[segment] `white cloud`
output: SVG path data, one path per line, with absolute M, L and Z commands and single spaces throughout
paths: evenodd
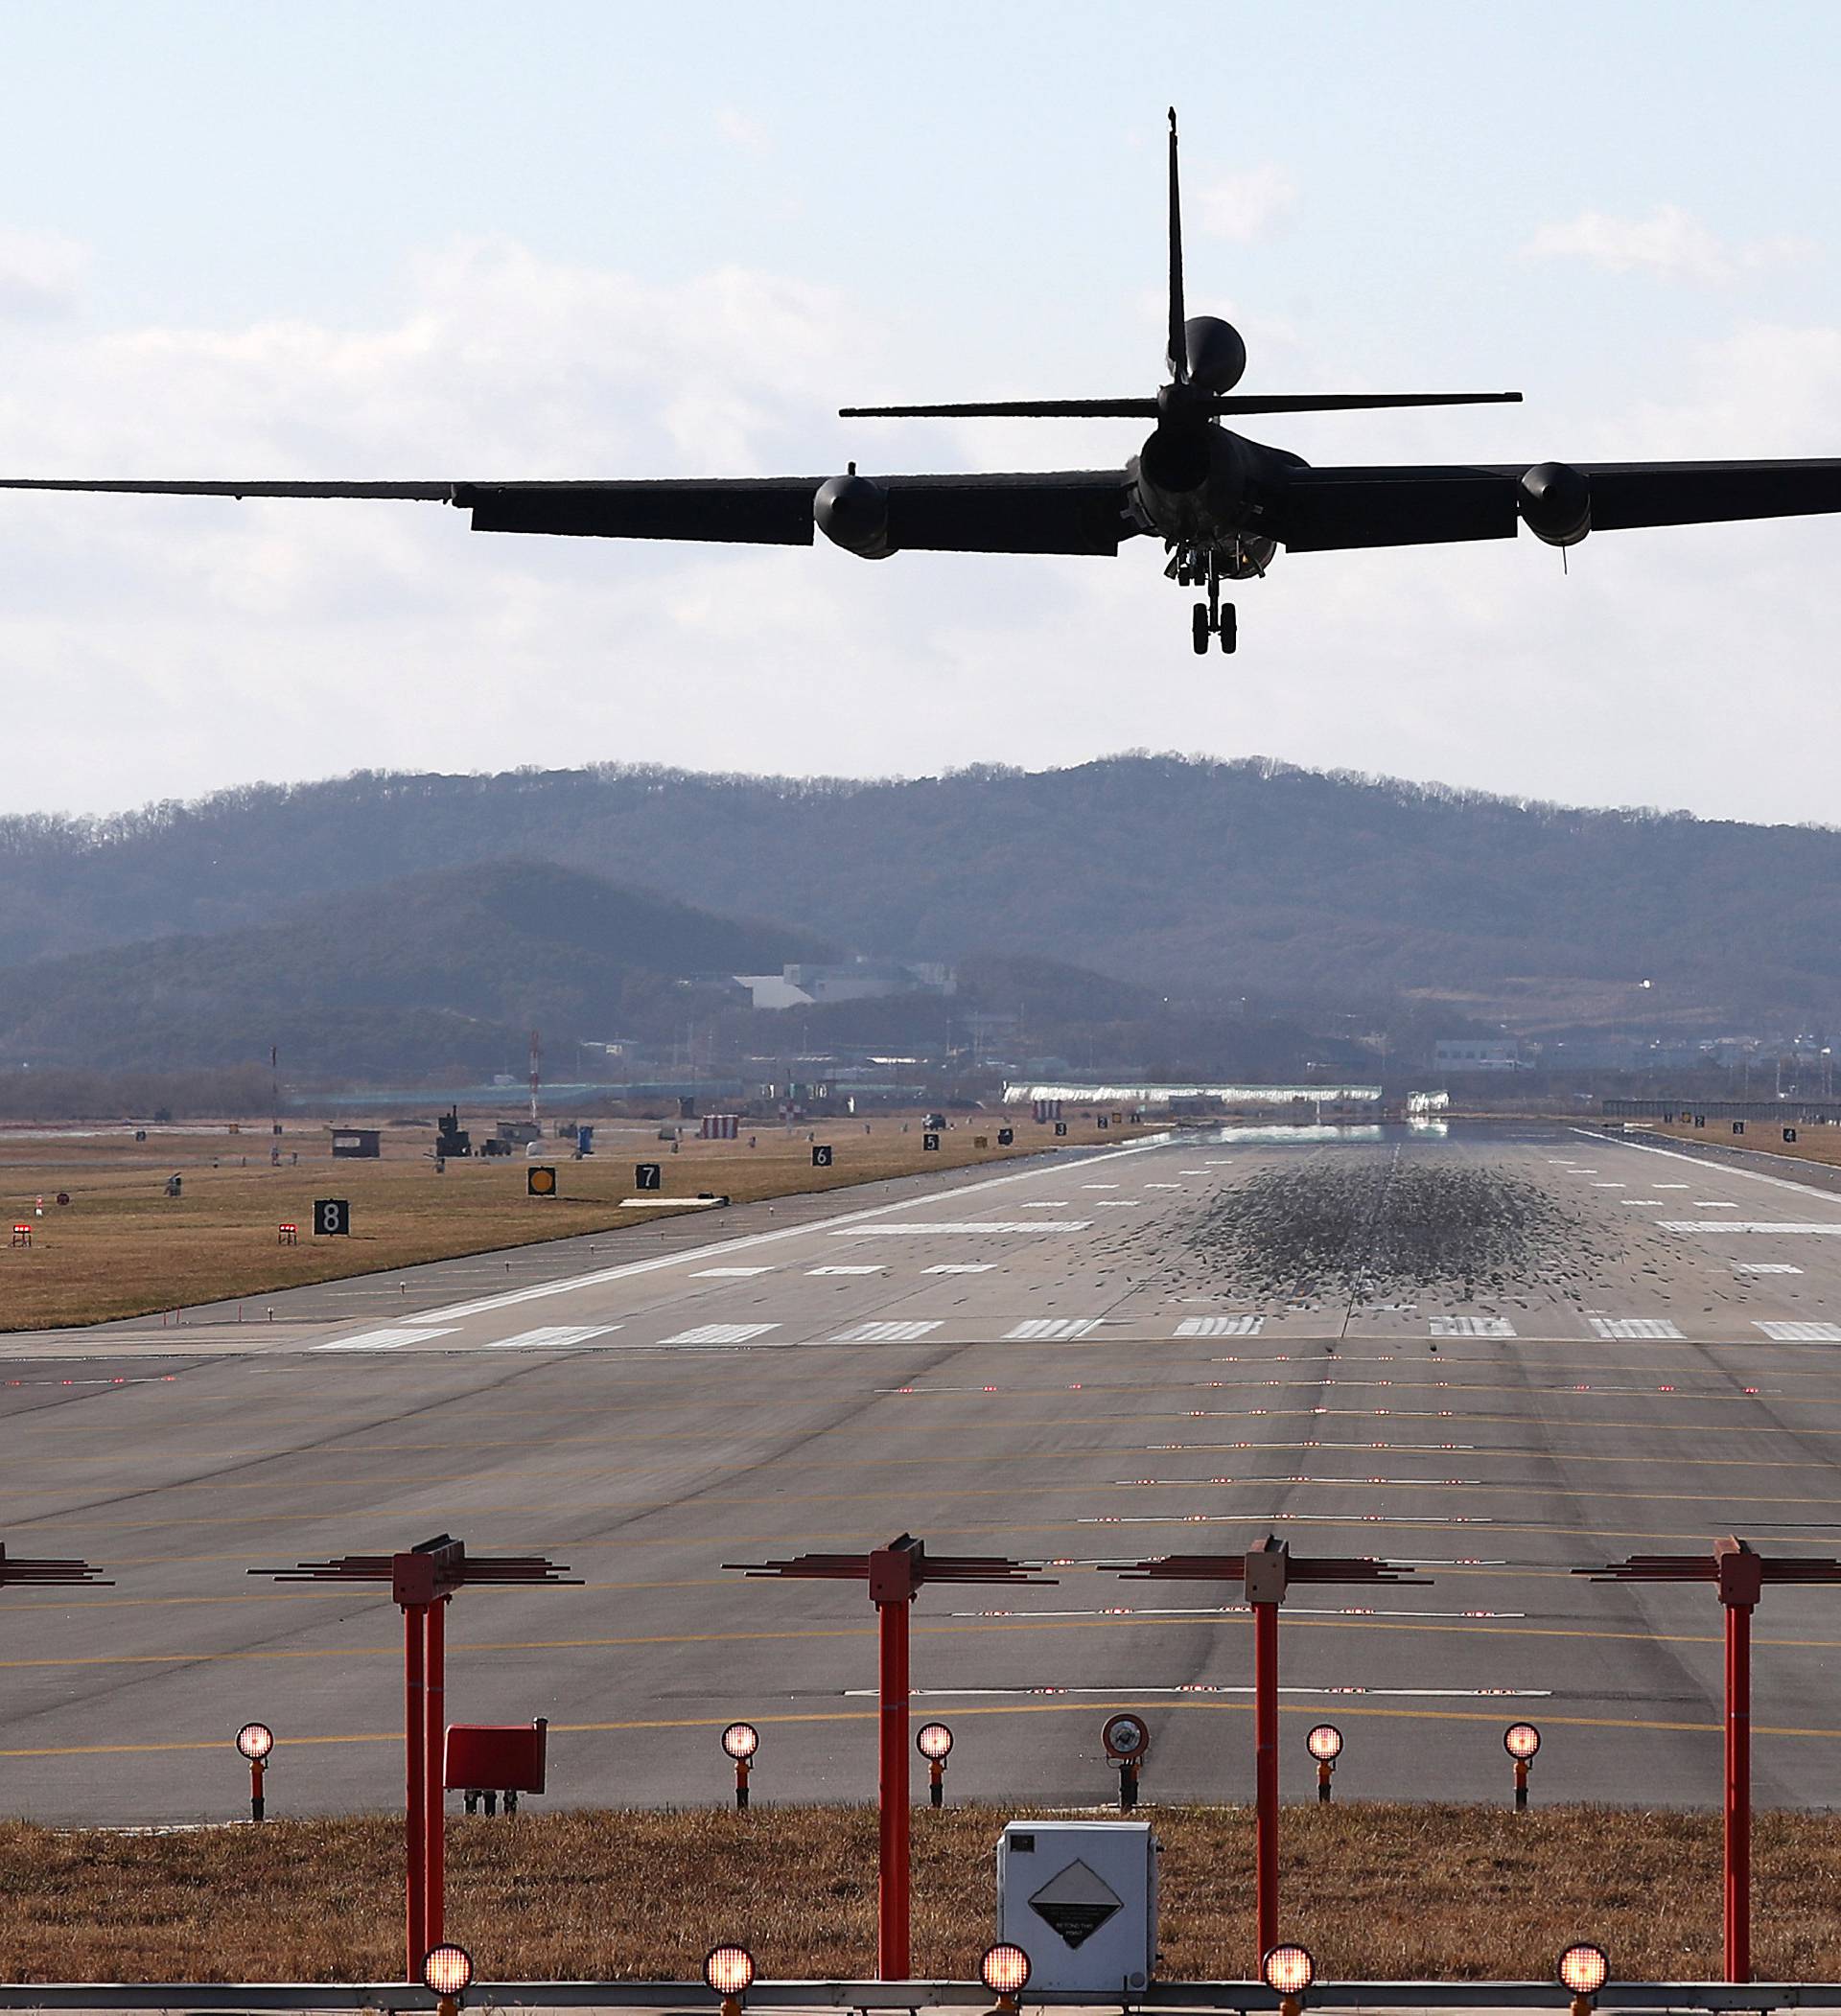
M 1540 258 L 1577 258 L 1613 272 L 1643 271 L 1659 278 L 1720 285 L 1744 272 L 1812 258 L 1816 248 L 1807 241 L 1785 235 L 1729 244 L 1690 213 L 1676 205 L 1663 204 L 1645 218 L 1620 218 L 1590 209 L 1570 221 L 1543 224 L 1522 249 L 1526 256 Z
M 756 152 L 765 152 L 774 146 L 773 130 L 765 124 L 730 106 L 717 109 L 714 122 L 721 136 L 734 146 Z
M 0 224 L 0 319 L 40 319 L 67 314 L 76 305 L 88 260 L 87 248 L 56 233 L 35 232 Z
M 1135 744 L 1279 754 L 1570 799 L 1654 799 L 1760 817 L 1832 817 L 1829 733 L 1783 734 L 1783 723 L 1832 723 L 1829 668 L 1841 610 L 1832 521 L 1594 535 L 1561 577 L 1559 556 L 1531 543 L 1281 557 L 1270 579 L 1240 591 L 1241 656 L 1193 657 L 1186 596 L 1163 582 L 1155 543 L 1130 544 L 1115 562 L 913 553 L 868 565 L 832 548 L 752 549 L 470 534 L 463 515 L 435 505 L 232 502 L 0 494 L 0 668 L 16 697 L 2 809 L 108 808 L 262 776 L 295 779 L 370 765 L 460 770 L 629 757 L 709 767 L 873 774 L 990 759 L 1052 765 Z M 1097 424 L 1021 442 L 1005 422 L 955 429 L 836 428 L 827 412 L 865 357 L 893 383 L 920 379 L 928 332 L 878 321 L 849 294 L 734 266 L 667 286 L 485 240 L 454 244 L 412 266 L 398 313 L 369 327 L 298 321 L 94 333 L 84 325 L 0 324 L 0 433 L 7 475 L 444 477 L 819 474 L 856 453 L 888 467 L 1109 466 L 1136 446 L 1132 429 Z M 1841 445 L 1841 329 L 1758 326 L 1700 353 L 1673 353 L 1679 393 L 1604 411 L 1301 418 L 1270 436 L 1319 460 L 1802 454 Z
M 1269 162 L 1247 172 L 1214 181 L 1200 192 L 1199 213 L 1201 230 L 1209 236 L 1246 244 L 1261 238 L 1296 203 L 1296 190 L 1289 175 L 1280 168 Z

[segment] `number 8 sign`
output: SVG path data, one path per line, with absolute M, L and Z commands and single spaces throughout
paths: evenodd
M 348 1199 L 316 1199 L 314 1206 L 314 1231 L 315 1236 L 348 1236 L 350 1232 L 350 1205 Z

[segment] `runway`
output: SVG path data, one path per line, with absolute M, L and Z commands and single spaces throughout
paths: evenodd
M 401 1626 L 386 1596 L 255 1580 L 245 1570 L 455 1533 L 475 1551 L 548 1552 L 584 1587 L 461 1593 L 449 1610 L 451 1719 L 549 1721 L 554 1802 L 715 1802 L 731 1796 L 717 1734 L 735 1716 L 759 1725 L 756 1800 L 874 1796 L 874 1619 L 866 1596 L 844 1584 L 747 1582 L 721 1564 L 921 1535 L 933 1548 L 1046 1561 L 1051 1587 L 925 1590 L 914 1609 L 917 1709 L 955 1727 L 948 1796 L 1093 1804 L 1112 1791 L 1098 1730 L 1112 1707 L 1137 1707 L 1154 1730 L 1145 1799 L 1245 1799 L 1251 1786 L 1250 1625 L 1231 1587 L 1125 1582 L 1099 1564 L 1177 1550 L 1236 1551 L 1273 1529 L 1298 1553 L 1376 1554 L 1412 1566 L 1424 1586 L 1293 1593 L 1282 1625 L 1286 1796 L 1311 1796 L 1310 1723 L 1342 1726 L 1338 1796 L 1505 1797 L 1507 1722 L 1542 1726 L 1534 1797 L 1712 1803 L 1719 1793 L 1720 1610 L 1710 1589 L 1587 1585 L 1568 1570 L 1636 1552 L 1700 1551 L 1732 1530 L 1773 1551 L 1830 1553 L 1841 1539 L 1841 1196 L 1761 1168 L 1562 1125 L 1182 1138 L 702 1217 L 693 1224 L 491 1257 L 273 1298 L 274 1315 L 0 1339 L 0 1393 L 12 1424 L 0 1530 L 11 1553 L 86 1556 L 114 1587 L 0 1594 L 0 1757 L 10 1813 L 135 1825 L 246 1812 L 234 1729 L 254 1716 L 276 1727 L 271 1813 L 401 1804 Z M 1768 1589 L 1756 1622 L 1755 1768 L 1760 1804 L 1841 1802 L 1841 1590 Z

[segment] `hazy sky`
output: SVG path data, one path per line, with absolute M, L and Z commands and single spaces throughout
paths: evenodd
M 1247 390 L 1522 389 L 1523 407 L 1248 423 L 1317 462 L 1841 454 L 1841 158 L 1832 128 L 1841 8 L 1820 4 L 1306 4 L 1169 14 L 1135 5 L 529 5 L 0 1 L 0 474 L 418 477 L 683 475 L 1114 466 L 1136 449 L 1141 423 L 840 423 L 850 400 L 1148 394 L 1161 376 L 1163 106 L 1183 116 L 1191 311 L 1228 313 L 1248 336 Z M 909 774 L 990 759 L 1042 768 L 1136 745 L 1372 770 L 1582 802 L 1649 802 L 1749 819 L 1836 821 L 1841 520 L 1593 536 L 1570 560 L 1536 543 L 1288 558 L 1240 594 L 1241 653 L 1199 660 L 1156 545 L 1132 542 L 1116 561 L 732 549 L 480 536 L 444 506 L 0 498 L 0 662 L 9 756 L 0 810 L 109 808 L 236 783 L 379 767 L 475 769 L 620 759 L 804 773 Z

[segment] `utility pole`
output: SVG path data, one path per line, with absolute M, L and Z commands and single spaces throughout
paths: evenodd
M 529 1054 L 529 1117 L 532 1126 L 539 1125 L 539 1101 L 541 1059 L 540 1031 L 534 1029 L 530 1031 Z

